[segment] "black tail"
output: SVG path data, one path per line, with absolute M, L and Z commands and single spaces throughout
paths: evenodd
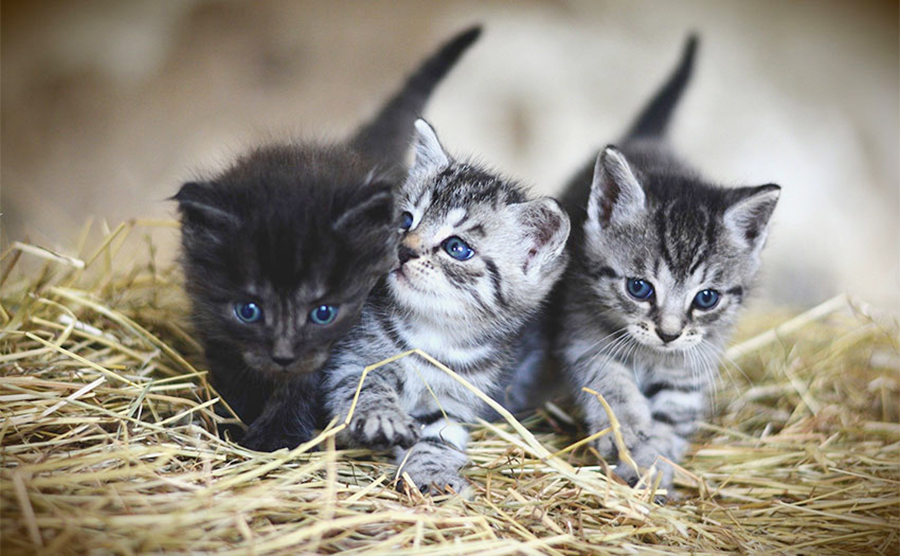
M 376 161 L 382 161 L 388 164 L 403 164 L 414 132 L 414 122 L 421 114 L 434 89 L 466 50 L 470 46 L 476 41 L 481 33 L 481 26 L 474 26 L 462 32 L 443 45 L 438 51 L 426 59 L 406 81 L 404 85 L 382 108 L 371 121 L 361 127 L 351 141 L 351 145 Z
M 691 34 L 684 47 L 678 66 L 647 106 L 643 110 L 632 125 L 625 138 L 632 139 L 660 137 L 664 135 L 674 110 L 691 77 L 698 40 L 696 34 Z

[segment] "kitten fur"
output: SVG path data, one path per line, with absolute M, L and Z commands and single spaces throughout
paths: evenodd
M 317 401 L 321 369 L 332 343 L 354 325 L 365 298 L 378 279 L 395 266 L 397 238 L 392 190 L 402 181 L 404 162 L 414 130 L 413 125 L 435 87 L 481 32 L 477 27 L 462 32 L 427 59 L 373 119 L 345 143 L 325 144 L 301 143 L 260 147 L 235 162 L 230 168 L 209 181 L 186 183 L 174 197 L 180 208 L 186 290 L 192 302 L 192 321 L 203 343 L 214 386 L 244 423 L 250 424 L 246 432 L 230 430 L 245 447 L 265 451 L 294 446 L 311 438 L 321 412 L 321 403 Z M 319 325 L 312 321 L 311 310 L 324 305 L 338 308 L 333 322 Z M 238 305 L 252 303 L 261 311 L 253 322 L 238 320 Z
M 664 488 L 671 487 L 673 468 L 660 457 L 679 462 L 698 423 L 707 410 L 707 395 L 714 382 L 718 360 L 738 311 L 751 288 L 780 188 L 772 184 L 753 187 L 725 188 L 709 183 L 672 153 L 665 141 L 665 132 L 674 110 L 690 78 L 698 39 L 692 36 L 685 46 L 679 66 L 638 118 L 619 146 L 609 146 L 567 186 L 562 201 L 574 224 L 569 247 L 573 262 L 558 289 L 563 305 L 555 347 L 591 435 L 610 425 L 607 414 L 595 396 L 581 391 L 584 386 L 597 391 L 607 400 L 621 424 L 624 441 L 642 474 L 655 465 Z M 594 445 L 606 459 L 618 456 L 611 433 L 598 439 Z M 645 300 L 629 293 L 628 279 L 641 279 L 653 287 Z M 640 479 L 637 471 L 620 462 L 615 471 L 632 485 Z M 712 289 L 719 301 L 705 310 L 695 296 Z M 633 283 L 633 292 L 644 295 L 639 283 Z
M 454 160 L 445 152 L 431 127 L 421 119 L 416 125 L 415 162 L 397 200 L 397 208 L 408 219 L 400 231 L 399 264 L 369 298 L 358 325 L 337 344 L 326 369 L 326 404 L 332 416 L 347 418 L 364 367 L 417 347 L 456 371 L 484 393 L 513 405 L 521 394 L 506 391 L 516 375 L 535 363 L 523 338 L 530 321 L 566 266 L 565 244 L 569 231 L 569 219 L 556 201 L 549 198 L 528 199 L 520 185 L 497 176 L 472 163 Z M 397 464 L 423 492 L 461 491 L 466 485 L 459 472 L 466 462 L 467 424 L 488 415 L 487 406 L 456 381 L 418 356 L 409 356 L 367 374 L 343 443 L 377 449 L 394 448 Z M 467 260 L 456 260 L 449 252 L 456 237 L 474 251 Z

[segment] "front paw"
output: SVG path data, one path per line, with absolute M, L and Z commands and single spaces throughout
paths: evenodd
M 313 434 L 312 430 L 302 430 L 288 431 L 280 427 L 273 427 L 261 420 L 256 420 L 248 429 L 246 433 L 239 441 L 240 445 L 250 450 L 262 452 L 272 452 L 282 448 L 292 449 L 311 439 Z
M 354 416 L 350 424 L 350 432 L 355 442 L 360 445 L 371 449 L 382 450 L 397 446 L 408 448 L 418 440 L 420 428 L 417 422 L 395 405 L 387 407 L 375 407 Z
M 250 450 L 261 452 L 272 452 L 282 448 L 290 448 L 294 447 L 283 435 L 273 434 L 272 431 L 268 431 L 261 428 L 255 428 L 251 427 L 240 441 L 240 445 Z
M 611 431 L 606 434 L 592 441 L 591 446 L 596 449 L 600 456 L 609 462 L 615 461 L 618 453 L 617 447 L 613 433 Z
M 450 447 L 437 447 L 423 442 L 415 446 L 404 459 L 403 465 L 398 471 L 398 479 L 397 488 L 402 491 L 405 485 L 413 486 L 424 494 L 438 495 L 451 493 L 458 494 L 463 493 L 464 498 L 469 492 L 469 483 L 460 475 L 460 471 L 467 461 L 466 455 Z M 404 474 L 408 476 L 414 485 L 409 485 L 403 478 Z
M 638 436 L 637 442 L 627 444 L 632 461 L 637 465 L 637 471 L 631 463 L 624 460 L 619 453 L 615 473 L 630 486 L 635 486 L 643 477 L 647 482 L 646 486 L 654 485 L 659 480 L 658 487 L 662 489 L 671 489 L 674 472 L 673 466 L 663 456 L 670 458 L 674 457 L 672 453 L 667 454 L 665 450 L 661 450 L 660 439 L 655 436 Z M 645 475 L 652 468 L 656 471 L 651 475 Z M 618 450 L 614 450 L 614 454 L 618 454 Z M 603 456 L 612 462 L 609 457 Z

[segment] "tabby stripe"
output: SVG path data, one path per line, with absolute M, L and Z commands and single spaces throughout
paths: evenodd
M 602 266 L 591 272 L 592 276 L 597 279 L 602 278 L 610 278 L 615 279 L 620 277 L 615 271 L 614 269 L 608 266 Z
M 498 303 L 505 308 L 509 307 L 507 300 L 504 298 L 501 287 L 502 282 L 500 274 L 497 266 L 492 259 L 485 257 L 484 260 L 488 271 L 491 277 L 492 284 L 494 289 L 494 295 Z
M 655 216 L 655 223 L 659 240 L 659 249 L 666 264 L 673 273 L 676 271 L 676 266 L 672 254 L 669 249 L 666 239 L 668 236 L 666 229 L 666 225 L 665 210 L 659 210 Z
M 418 442 L 424 443 L 441 448 L 442 449 L 447 449 L 453 447 L 449 443 L 440 438 L 428 437 L 423 437 L 425 438 L 420 438 Z
M 653 398 L 661 392 L 671 390 L 683 393 L 691 393 L 696 391 L 696 388 L 690 384 L 679 385 L 663 382 L 655 382 L 648 385 L 643 391 L 644 396 L 649 399 Z
M 651 416 L 654 420 L 671 426 L 675 425 L 674 419 L 670 416 L 664 413 L 660 412 L 653 412 Z
M 444 413 L 440 411 L 434 411 L 434 412 L 419 416 L 414 415 L 413 418 L 421 424 L 425 425 L 429 425 L 443 418 L 444 418 Z M 448 414 L 447 417 L 451 419 L 456 419 Z
M 708 253 L 706 248 L 700 248 L 695 257 L 695 262 L 691 267 L 689 271 L 689 275 L 692 275 L 698 269 L 700 265 L 706 261 Z
M 486 232 L 481 224 L 478 224 L 466 230 L 466 233 L 471 234 L 477 235 L 482 238 L 486 236 Z
M 388 337 L 389 340 L 402 351 L 407 351 L 409 348 L 407 344 L 396 329 L 390 316 L 385 311 L 376 311 L 376 317 L 383 331 Z

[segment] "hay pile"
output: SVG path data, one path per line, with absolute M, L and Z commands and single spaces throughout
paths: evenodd
M 171 223 L 138 222 L 121 225 L 91 249 L 83 238 L 73 257 L 18 243 L 3 255 L 0 348 L 0 500 L 2 553 L 107 553 L 215 551 L 239 553 L 365 552 L 391 554 L 554 554 L 650 552 L 659 553 L 736 551 L 798 553 L 898 553 L 900 546 L 900 366 L 896 322 L 839 298 L 771 330 L 772 315 L 746 318 L 740 343 L 729 352 L 734 362 L 724 364 L 715 417 L 704 427 L 676 479 L 678 500 L 656 505 L 652 485 L 634 490 L 605 478 L 597 459 L 576 443 L 581 433 L 567 414 L 553 405 L 524 423 L 534 436 L 517 423 L 481 424 L 474 431 L 467 477 L 473 482 L 473 499 L 423 497 L 416 491 L 398 492 L 391 483 L 393 468 L 383 455 L 333 450 L 333 428 L 322 434 L 319 452 L 305 446 L 273 454 L 252 453 L 216 437 L 215 394 L 208 385 L 198 347 L 185 324 L 186 305 L 176 267 L 156 261 L 151 234 L 174 234 Z

